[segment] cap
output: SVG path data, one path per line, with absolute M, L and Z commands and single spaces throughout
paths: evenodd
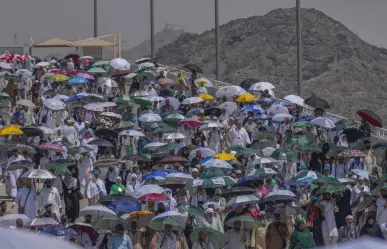
M 47 204 L 43 207 L 46 209 L 52 207 L 52 204 Z
M 347 215 L 349 216 L 346 216 L 345 220 L 352 219 L 353 220 L 354 219 L 352 215 Z
M 94 175 L 98 175 L 99 173 L 99 171 L 97 170 L 93 170 L 92 173 Z
M 330 170 L 330 165 L 329 164 L 325 164 L 324 166 L 324 170 Z
M 364 177 L 359 177 L 358 180 L 364 180 Z
M 217 188 L 217 190 L 216 188 L 214 193 L 220 195 L 221 193 L 221 189 Z
M 237 170 L 236 173 L 237 174 L 242 174 L 242 171 L 241 170 Z
M 205 214 L 212 213 L 214 213 L 214 209 L 212 208 L 208 208 L 205 210 Z
M 133 174 L 129 177 L 132 179 L 138 178 L 137 177 L 137 175 L 136 174 Z
M 191 173 L 195 172 L 199 172 L 200 171 L 196 168 L 193 168 L 191 171 Z
M 63 214 L 60 218 L 60 222 L 61 220 L 62 222 L 68 220 L 68 219 L 67 215 Z
M 353 175 L 352 174 L 351 179 L 356 180 L 357 180 L 357 175 Z

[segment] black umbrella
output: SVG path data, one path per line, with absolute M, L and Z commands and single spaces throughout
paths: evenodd
M 341 134 L 345 134 L 348 142 L 351 143 L 355 142 L 361 138 L 365 136 L 364 132 L 361 130 L 357 128 L 345 128 L 341 133 Z
M 100 139 L 96 139 L 94 140 L 93 140 L 88 143 L 89 145 L 93 145 L 105 147 L 114 147 L 114 145 L 108 141 L 106 140 Z
M 261 150 L 268 147 L 272 147 L 275 148 L 276 144 L 276 142 L 274 141 L 267 140 L 265 141 L 254 141 L 254 143 L 250 146 L 249 147 L 253 149 Z
M 328 102 L 325 100 L 319 97 L 317 97 L 313 92 L 312 95 L 306 99 L 304 101 L 305 104 L 311 106 L 315 108 L 324 109 L 329 109 L 331 108 Z
M 249 89 L 254 83 L 259 82 L 260 82 L 259 80 L 251 79 L 247 79 L 243 81 L 239 84 L 239 86 L 247 91 L 249 90 Z
M 117 138 L 118 136 L 118 132 L 112 129 L 105 128 L 101 128 L 95 131 L 95 136 L 99 137 L 100 138 L 110 138 L 108 137 Z
M 44 135 L 42 130 L 36 127 L 24 127 L 20 129 L 23 131 L 24 135 L 26 135 L 28 137 L 37 137 L 35 136 L 43 137 Z
M 42 59 L 41 58 L 36 56 L 32 56 L 34 59 L 35 60 L 35 64 L 40 63 L 38 62 L 42 62 Z
M 357 110 L 357 115 L 358 115 L 363 119 L 365 120 L 372 125 L 376 127 L 382 128 L 382 119 L 376 114 L 373 111 L 365 109 L 363 109 L 358 111 Z
M 191 71 L 193 71 L 199 73 L 203 73 L 202 69 L 197 65 L 195 64 L 187 64 L 182 67 L 185 68 Z
M 287 205 L 282 205 L 284 206 L 280 206 L 275 209 L 274 214 L 287 215 L 295 215 L 293 216 L 300 215 L 306 215 L 306 211 L 298 207 L 294 207 Z
M 219 117 L 221 114 L 221 109 L 216 107 L 212 107 L 205 109 L 205 113 L 204 111 L 205 116 L 215 116 Z
M 134 154 L 130 155 L 127 155 L 122 158 L 122 160 L 126 160 L 139 161 L 147 162 L 151 161 L 150 157 L 143 155 Z
M 241 195 L 248 195 L 253 194 L 257 191 L 252 188 L 245 186 L 235 186 L 230 189 L 226 190 L 221 195 L 226 198 L 230 198 Z
M 378 143 L 373 145 L 372 147 L 374 150 L 383 149 L 383 150 L 387 148 L 387 142 L 378 142 Z

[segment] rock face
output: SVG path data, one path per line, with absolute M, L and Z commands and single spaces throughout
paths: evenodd
M 381 108 L 385 101 L 387 86 L 386 82 L 387 72 L 387 50 L 373 46 L 365 42 L 343 25 L 326 15 L 322 12 L 314 9 L 302 9 L 302 29 L 304 97 L 308 97 L 312 91 L 326 100 L 333 106 L 331 112 L 355 119 L 355 113 L 358 109 L 365 108 L 373 110 L 381 116 L 387 125 L 387 108 Z M 270 12 L 266 15 L 234 20 L 220 27 L 221 51 L 221 77 L 222 81 L 236 84 L 248 78 L 255 78 L 273 83 L 276 87 L 275 92 L 278 97 L 296 93 L 297 85 L 296 50 L 296 9 L 278 9 Z M 173 42 L 160 49 L 156 56 L 161 57 L 160 63 L 180 68 L 187 63 L 195 63 L 202 67 L 207 77 L 215 78 L 215 39 L 214 30 L 210 30 L 199 35 L 186 33 Z
M 166 24 L 163 30 L 159 32 L 155 35 L 155 40 L 156 44 L 155 45 L 156 51 L 160 48 L 172 42 L 177 39 L 180 35 L 184 33 L 184 30 L 182 26 L 166 23 Z M 138 59 L 142 57 L 148 57 L 151 53 L 151 42 L 149 39 L 130 49 L 122 52 L 122 56 L 127 59 L 132 60 Z

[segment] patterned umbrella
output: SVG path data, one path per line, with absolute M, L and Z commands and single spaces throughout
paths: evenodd
M 206 168 L 212 168 L 229 169 L 233 169 L 233 167 L 227 162 L 223 160 L 217 159 L 211 159 L 201 164 Z
M 93 150 L 89 147 L 85 146 L 76 146 L 74 147 L 69 148 L 68 152 L 66 152 L 70 155 L 86 154 L 90 152 L 91 151 Z
M 60 152 L 64 152 L 64 150 L 61 146 L 57 144 L 46 143 L 44 144 L 39 145 L 39 148 L 44 150 L 53 151 Z
M 362 152 L 358 150 L 344 150 L 346 151 L 342 151 L 339 155 L 339 157 L 349 158 L 356 157 L 365 157 L 365 154 Z

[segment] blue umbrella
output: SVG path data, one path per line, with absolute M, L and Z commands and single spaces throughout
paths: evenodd
M 165 178 L 168 174 L 169 173 L 165 172 L 159 171 L 161 172 L 153 172 L 149 174 L 143 176 L 143 182 L 147 181 L 147 180 L 152 178 L 161 177 Z
M 65 236 L 66 238 L 70 238 L 78 234 L 75 230 L 71 228 L 67 228 L 62 226 L 53 226 L 55 227 L 50 227 L 44 228 L 40 230 L 39 231 L 39 232 L 55 236 Z
M 175 173 L 179 173 L 179 171 L 172 169 L 162 169 L 158 172 L 163 172 L 168 174 Z
M 255 183 L 257 181 L 261 181 L 263 180 L 259 177 L 253 176 L 249 176 L 242 178 L 240 180 L 239 179 L 235 185 L 236 186 L 247 186 L 251 183 Z
M 296 122 L 299 121 L 309 121 L 314 119 L 316 117 L 314 116 L 302 116 L 300 117 L 295 120 Z
M 307 181 L 301 180 L 302 181 L 298 180 L 288 180 L 284 182 L 284 186 L 305 186 L 309 184 Z
M 110 209 L 114 211 L 114 212 L 118 212 L 120 214 L 127 214 L 141 210 L 141 204 L 138 202 L 126 200 L 119 200 L 121 201 L 116 201 L 109 204 L 108 207 Z
M 202 164 L 213 158 L 213 156 L 209 156 L 209 157 L 204 158 L 200 160 L 200 164 Z
M 241 110 L 244 112 L 251 112 L 255 114 L 260 114 L 265 112 L 265 110 L 261 107 L 258 105 L 250 105 L 245 107 Z
M 87 79 L 80 77 L 75 77 L 71 78 L 68 82 L 70 84 L 85 84 L 89 82 Z

